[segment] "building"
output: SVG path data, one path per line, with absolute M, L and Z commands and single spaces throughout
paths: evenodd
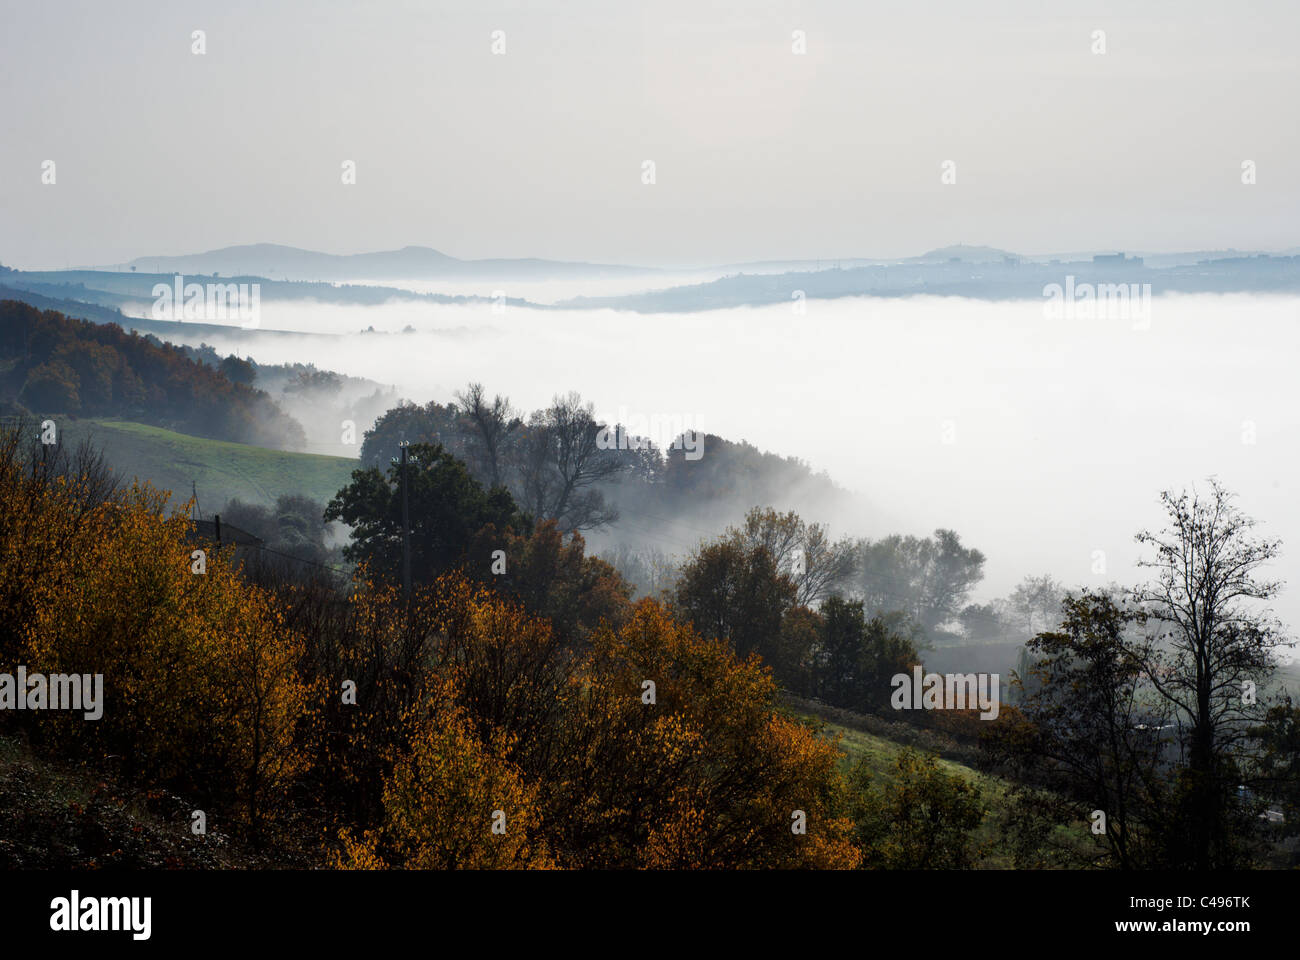
M 1127 257 L 1123 252 L 1112 254 L 1102 254 L 1094 255 L 1093 260 L 1093 264 L 1097 266 L 1143 266 L 1143 258 L 1139 257 Z

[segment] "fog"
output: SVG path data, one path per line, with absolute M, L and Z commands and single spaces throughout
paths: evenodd
M 989 557 L 976 600 L 1004 595 L 1026 574 L 1050 573 L 1071 585 L 1131 583 L 1139 576 L 1134 532 L 1163 522 L 1157 494 L 1216 475 L 1240 495 L 1240 506 L 1262 522 L 1259 532 L 1283 538 L 1286 563 L 1272 573 L 1285 579 L 1300 549 L 1300 502 L 1296 489 L 1300 394 L 1294 367 L 1300 352 L 1300 299 L 1202 295 L 1158 297 L 1151 301 L 1149 329 L 1126 319 L 1048 320 L 1041 302 L 992 302 L 946 298 L 809 300 L 802 316 L 789 305 L 668 315 L 392 303 L 375 309 L 264 302 L 260 328 L 338 333 L 330 338 L 256 333 L 204 339 L 222 352 L 252 353 L 259 363 L 303 362 L 392 385 L 412 401 L 447 400 L 472 379 L 528 410 L 544 406 L 555 393 L 577 389 L 603 416 L 684 417 L 702 430 L 809 461 L 873 507 L 849 516 L 812 516 L 839 534 L 925 533 L 950 526 Z M 1300 624 L 1300 599 L 1294 585 L 1283 592 L 1276 611 L 1291 625 Z

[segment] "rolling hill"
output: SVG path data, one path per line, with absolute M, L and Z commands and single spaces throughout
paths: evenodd
M 462 260 L 428 247 L 407 246 L 397 250 L 338 255 L 270 243 L 258 243 L 228 247 L 196 254 L 140 257 L 124 265 L 129 269 L 159 273 L 211 274 L 215 271 L 225 274 L 253 274 L 270 277 L 329 281 L 499 277 L 503 278 L 586 277 L 654 272 L 641 267 L 543 260 L 537 258 Z
M 325 503 L 346 484 L 360 461 L 339 457 L 287 452 L 261 447 L 195 437 L 152 426 L 122 420 L 85 418 L 74 420 L 61 419 L 64 443 L 75 444 L 88 437 L 102 450 L 112 469 L 128 481 L 136 477 L 173 492 L 173 504 L 183 504 L 196 489 L 202 514 L 209 517 L 231 499 L 270 506 L 280 494 L 301 493 Z

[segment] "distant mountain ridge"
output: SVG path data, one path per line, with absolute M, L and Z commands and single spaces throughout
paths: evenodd
M 958 244 L 931 250 L 917 257 L 907 258 L 906 262 L 944 261 L 959 260 L 964 263 L 1000 262 L 1006 259 L 1022 259 L 1020 255 L 1004 250 L 987 246 L 972 246 Z
M 596 277 L 657 272 L 650 268 L 631 266 L 543 260 L 539 258 L 462 260 L 425 246 L 407 246 L 397 250 L 350 254 L 331 254 L 272 243 L 231 246 L 196 254 L 139 257 L 127 263 L 95 268 L 108 270 L 133 269 L 157 273 L 248 275 L 299 280 L 342 281 L 367 280 L 474 279 L 494 278 L 531 279 Z
M 328 282 L 426 280 L 519 280 L 574 279 L 662 274 L 666 268 L 522 258 L 459 259 L 428 246 L 410 245 L 394 250 L 344 254 L 333 254 L 274 243 L 258 243 L 229 246 L 196 254 L 143 256 L 127 262 L 83 268 L 98 271 L 261 277 L 268 279 Z M 828 257 L 817 259 L 783 259 L 738 262 L 716 267 L 677 268 L 676 274 L 727 270 L 745 274 L 795 272 L 833 268 L 854 269 L 870 266 L 937 263 L 992 264 L 1010 262 L 1089 261 L 1096 252 L 1116 253 L 1118 248 L 1101 251 L 1021 254 L 985 245 L 956 244 L 940 247 L 912 257 Z M 1268 255 L 1267 251 L 1228 249 L 1191 252 L 1163 252 L 1123 251 L 1146 259 L 1150 266 L 1190 265 L 1203 260 Z M 1300 247 L 1271 253 L 1275 256 L 1300 255 Z

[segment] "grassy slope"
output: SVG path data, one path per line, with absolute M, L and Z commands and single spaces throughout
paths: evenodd
M 204 516 L 209 516 L 233 498 L 269 506 L 280 494 L 301 493 L 325 503 L 348 482 L 351 472 L 360 465 L 357 460 L 312 454 L 292 453 L 248 445 L 200 438 L 126 420 L 90 419 L 60 420 L 64 443 L 75 444 L 88 437 L 103 451 L 113 469 L 128 480 L 136 477 L 173 492 L 173 503 L 182 504 L 191 496 L 191 482 L 196 483 L 199 503 Z
M 989 811 L 974 835 L 975 842 L 986 850 L 978 865 L 985 869 L 1009 869 L 1014 866 L 1010 853 L 1005 847 L 1002 834 L 1007 812 L 1007 784 L 999 778 L 986 775 L 958 762 L 940 758 L 937 765 L 946 774 L 959 777 L 978 786 Z M 906 749 L 905 745 L 861 730 L 828 722 L 822 721 L 824 737 L 839 737 L 839 745 L 844 754 L 843 768 L 845 773 L 859 761 L 865 762 L 873 775 L 885 779 L 892 779 L 892 766 L 899 753 Z
M 843 756 L 841 766 L 846 775 L 858 761 L 865 762 L 873 777 L 888 780 L 893 778 L 893 764 L 899 753 L 910 746 L 919 752 L 938 755 L 938 767 L 946 774 L 960 777 L 978 787 L 987 810 L 984 820 L 972 837 L 982 852 L 976 863 L 980 869 L 1013 869 L 1015 864 L 1008 836 L 1011 810 L 1010 783 L 1002 778 L 982 773 L 967 764 L 942 755 L 951 751 L 969 752 L 942 735 L 914 730 L 896 724 L 888 729 L 899 731 L 898 738 L 881 735 L 877 727 L 886 721 L 791 698 L 785 708 L 791 716 L 806 723 L 829 739 L 836 739 Z M 1079 822 L 1057 826 L 1057 842 L 1072 844 L 1086 838 L 1087 824 Z

